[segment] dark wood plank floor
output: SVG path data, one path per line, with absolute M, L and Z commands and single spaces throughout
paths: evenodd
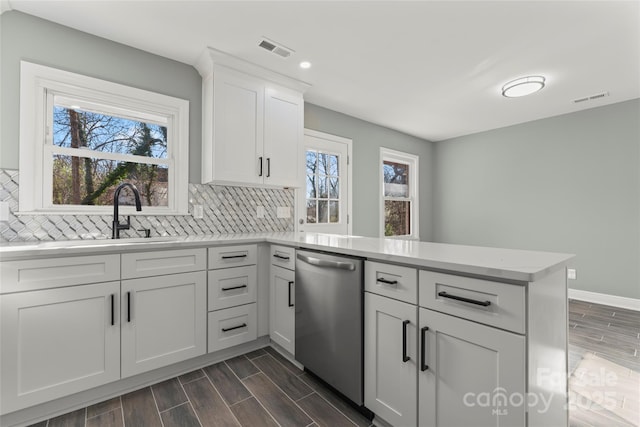
M 370 422 L 324 385 L 299 369 L 271 348 L 267 347 L 98 404 L 63 415 L 34 425 L 40 427 L 146 427 L 268 426 L 370 426 Z M 640 369 L 640 312 L 572 300 L 569 304 L 569 359 L 570 383 L 575 384 L 578 375 L 589 375 L 587 369 L 591 369 L 604 378 L 593 378 L 586 393 L 583 380 L 581 390 L 570 389 L 570 427 L 613 427 L 640 426 L 637 392 Z M 601 397 L 608 396 L 615 405 Z

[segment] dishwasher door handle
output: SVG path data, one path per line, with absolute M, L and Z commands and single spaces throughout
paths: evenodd
M 325 268 L 333 268 L 351 271 L 353 271 L 356 269 L 356 265 L 354 263 L 337 261 L 333 261 L 309 256 L 297 253 L 297 257 L 298 259 L 312 265 Z

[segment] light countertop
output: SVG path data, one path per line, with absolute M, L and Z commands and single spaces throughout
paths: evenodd
M 114 240 L 85 240 L 3 243 L 0 247 L 0 261 L 22 260 L 32 258 L 64 256 L 91 255 L 124 252 L 254 243 L 271 243 L 330 252 L 422 267 L 521 282 L 534 282 L 564 267 L 574 256 L 569 254 L 469 246 L 384 238 L 374 238 L 314 233 L 260 233 L 144 238 L 138 238 Z

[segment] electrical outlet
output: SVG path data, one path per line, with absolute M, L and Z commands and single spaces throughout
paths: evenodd
M 568 268 L 567 271 L 567 278 L 571 280 L 576 280 L 577 278 L 577 273 L 576 269 L 570 268 Z
M 258 219 L 264 218 L 265 216 L 265 208 L 262 206 L 257 206 L 256 215 Z
M 4 222 L 8 222 L 9 220 L 10 213 L 9 204 L 8 202 L 0 202 L 0 221 Z
M 204 215 L 203 209 L 203 205 L 193 205 L 193 217 L 196 219 L 202 219 Z
M 291 211 L 289 207 L 277 207 L 277 217 L 280 218 L 290 218 L 291 212 L 289 211 Z

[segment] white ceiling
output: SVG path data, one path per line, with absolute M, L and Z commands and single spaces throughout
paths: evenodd
M 636 1 L 340 1 L 242 1 L 60 0 L 56 1 L 8 0 L 11 8 L 188 64 L 194 64 L 207 45 L 312 84 L 305 97 L 308 102 L 426 139 L 436 141 L 640 97 L 640 2 Z M 530 97 L 508 99 L 501 96 L 500 87 L 509 80 L 531 74 L 547 76 L 547 87 Z M 285 60 L 256 46 L 262 35 L 294 50 L 295 54 Z M 607 91 L 611 96 L 575 105 L 572 100 Z M 302 71 L 297 64 L 303 60 L 312 61 L 313 67 Z

